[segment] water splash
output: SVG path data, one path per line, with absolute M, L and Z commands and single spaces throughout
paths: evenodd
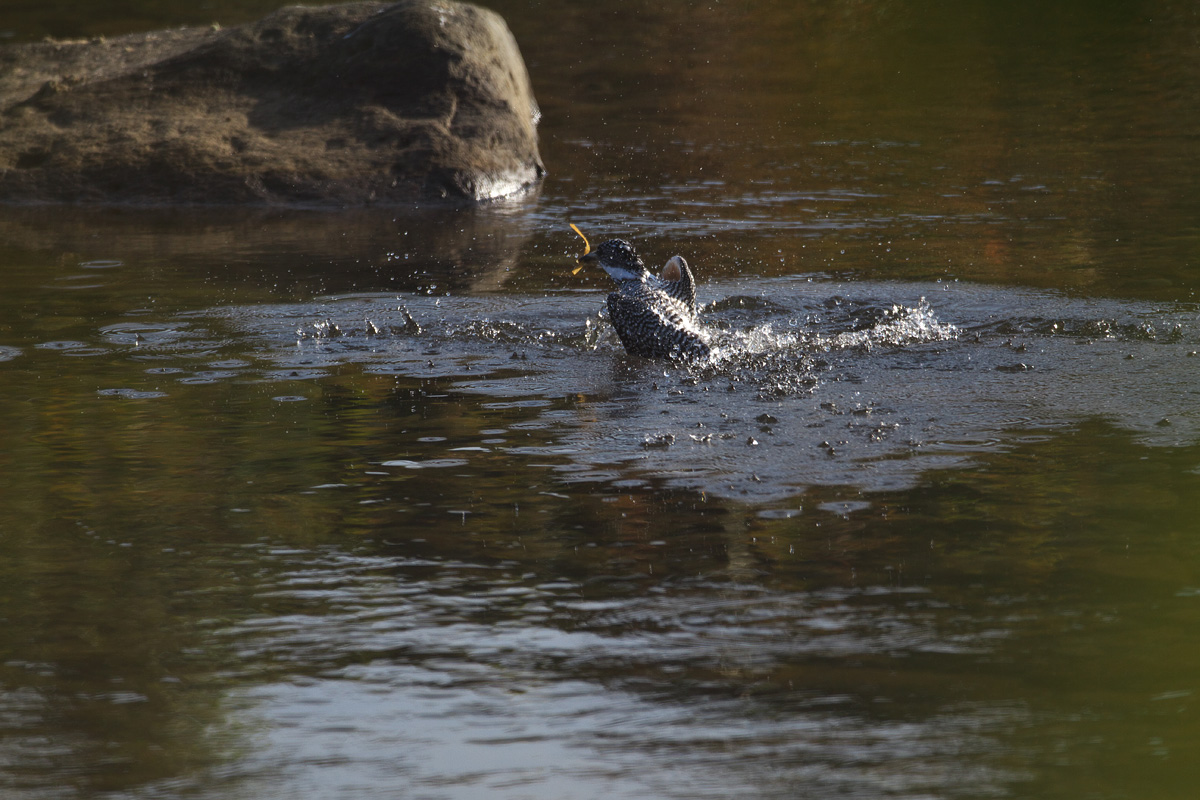
M 818 337 L 818 341 L 830 348 L 844 349 L 857 348 L 868 350 L 879 346 L 896 347 L 955 339 L 960 334 L 956 325 L 940 322 L 926 299 L 922 296 L 916 306 L 910 307 L 895 305 L 882 309 L 878 320 L 869 328 L 865 330 L 842 332 L 825 339 Z
M 910 485 L 928 469 L 959 464 L 1003 446 L 1014 431 L 1065 426 L 1098 417 L 1135 431 L 1145 443 L 1188 444 L 1200 439 L 1200 412 L 1185 400 L 1200 391 L 1192 361 L 1200 349 L 1200 332 L 1194 308 L 1071 298 L 1049 293 L 957 284 L 839 283 L 797 277 L 708 286 L 702 318 L 713 334 L 713 357 L 700 362 L 655 362 L 626 356 L 603 311 L 602 293 L 572 292 L 544 295 L 345 295 L 292 305 L 226 307 L 142 323 L 136 332 L 105 328 L 93 340 L 40 343 L 35 349 L 64 357 L 103 348 L 108 357 L 154 361 L 144 384 L 112 382 L 105 397 L 129 397 L 131 392 L 171 392 L 171 385 L 255 381 L 272 384 L 271 396 L 302 396 L 301 383 L 361 373 L 436 382 L 438 394 L 471 399 L 483 410 L 519 409 L 550 443 L 543 445 L 498 444 L 495 451 L 560 470 L 561 480 L 662 483 L 720 494 L 768 499 L 794 496 L 807 486 L 841 484 L 869 490 Z M 421 458 L 475 458 L 434 448 Z

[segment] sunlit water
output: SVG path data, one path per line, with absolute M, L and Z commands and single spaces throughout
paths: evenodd
M 1192 798 L 1200 781 L 1200 646 L 1200 328 L 1195 134 L 1195 13 L 1185 7 L 965 4 L 930 13 L 891 3 L 637 6 L 599 2 L 548 7 L 501 3 L 528 60 L 543 113 L 542 149 L 550 174 L 540 194 L 476 211 L 0 208 L 0 795 L 21 800 L 168 798 L 573 798 L 879 797 Z M 604 314 L 605 276 L 573 274 L 573 221 L 594 241 L 623 235 L 656 265 L 678 252 L 695 267 L 715 357 L 703 363 L 649 362 L 625 356 Z M 48 6 L 0 16 L 0 34 L 114 34 L 134 23 Z M 264 12 L 256 4 L 130 5 L 130 17 L 161 25 Z

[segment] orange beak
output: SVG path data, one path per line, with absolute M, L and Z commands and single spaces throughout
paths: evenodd
M 585 244 L 585 252 L 578 257 L 577 258 L 577 263 L 591 252 L 590 244 L 584 235 L 575 224 L 571 223 L 570 226 L 583 240 Z M 583 267 L 582 263 L 577 267 L 572 271 L 572 275 L 577 274 Z

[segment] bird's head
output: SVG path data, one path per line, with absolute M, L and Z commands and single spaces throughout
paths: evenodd
M 603 242 L 596 248 L 579 257 L 578 262 L 582 265 L 596 264 L 602 268 L 616 281 L 640 280 L 648 273 L 645 264 L 630 244 L 622 239 L 614 239 Z

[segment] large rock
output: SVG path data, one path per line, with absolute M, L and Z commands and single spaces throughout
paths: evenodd
M 544 173 L 536 140 L 537 108 L 517 45 L 501 16 L 475 6 L 443 0 L 407 0 L 397 3 L 366 2 L 323 8 L 287 7 L 254 24 L 228 29 L 181 29 L 102 40 L 9 45 L 0 49 L 0 202 L 371 204 L 423 200 L 478 201 L 514 194 L 535 185 Z

